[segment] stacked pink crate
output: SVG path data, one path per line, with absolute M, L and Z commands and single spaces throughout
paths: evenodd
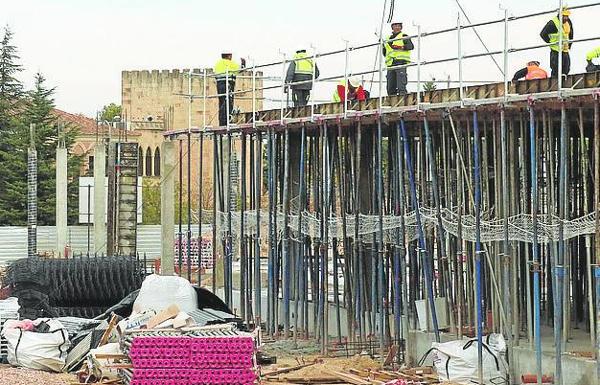
M 254 343 L 252 337 L 246 336 L 212 337 L 193 337 L 137 337 L 133 339 L 130 350 L 129 355 L 133 365 L 133 375 L 130 385 L 254 385 L 256 381 L 254 358 Z

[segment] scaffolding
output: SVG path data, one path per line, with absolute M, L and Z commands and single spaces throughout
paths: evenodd
M 560 0 L 557 9 L 514 17 L 506 9 L 502 19 L 464 25 L 459 14 L 456 27 L 426 33 L 416 28 L 417 61 L 393 68 L 416 68 L 416 92 L 401 96 L 383 96 L 384 67 L 380 59 L 378 69 L 349 74 L 350 55 L 386 42 L 380 35 L 377 42 L 320 53 L 313 46 L 312 60 L 343 54 L 345 73 L 305 82 L 285 83 L 285 68 L 293 59 L 255 65 L 238 75 L 252 78 L 252 88 L 207 96 L 206 83 L 215 76 L 208 71 L 189 73 L 190 118 L 187 129 L 165 131 L 165 139 L 179 142 L 180 211 L 183 190 L 187 191 L 188 222 L 186 232 L 179 214 L 179 246 L 185 237 L 190 254 L 192 222 L 213 224 L 213 272 L 198 271 L 198 283 L 204 273 L 211 274 L 214 292 L 218 289 L 222 278 L 225 303 L 238 306 L 245 323 L 263 325 L 273 337 L 318 338 L 325 355 L 331 341 L 341 342 L 344 335 L 357 344 L 377 338 L 382 354 L 393 345 L 399 346 L 399 357 L 405 360 L 404 350 L 417 323 L 415 301 L 425 300 L 433 338 L 439 342 L 441 323 L 458 338 L 474 334 L 478 343 L 479 372 L 482 376 L 483 336 L 492 332 L 502 333 L 508 341 L 509 364 L 513 357 L 513 346 L 528 343 L 535 352 L 538 381 L 542 379 L 542 325 L 553 325 L 556 363 L 555 383 L 562 384 L 562 357 L 574 327 L 588 330 L 590 350 L 600 356 L 600 231 L 598 211 L 600 200 L 600 73 L 561 76 L 551 79 L 511 83 L 507 75 L 509 54 L 545 47 L 550 43 L 510 49 L 508 38 L 511 22 L 558 12 L 564 4 Z M 314 98 L 307 107 L 287 108 L 284 92 L 288 86 L 321 82 L 377 74 L 378 95 L 364 102 L 317 104 Z M 207 101 L 230 94 L 251 96 L 252 111 L 228 117 L 225 127 L 208 126 L 205 113 L 201 127 L 192 127 L 191 104 L 200 99 L 206 112 Z M 504 25 L 503 50 L 463 55 L 463 31 L 493 24 Z M 468 86 L 462 71 L 468 59 L 502 56 L 503 82 Z M 458 67 L 458 87 L 423 92 L 423 66 L 454 62 Z M 456 33 L 457 57 L 424 61 L 420 49 L 424 37 Z M 199 141 L 199 201 L 193 211 L 191 197 L 191 141 Z M 212 139 L 214 162 L 212 186 L 202 184 L 204 141 Z M 280 90 L 279 108 L 257 112 L 258 91 Z M 204 94 L 193 95 L 191 85 L 192 77 L 202 76 Z M 202 191 L 210 187 L 215 201 L 211 207 L 203 207 Z M 261 70 L 282 67 L 281 78 L 262 76 Z M 448 319 L 439 319 L 438 297 L 444 302 Z M 600 6 L 600 2 L 571 7 L 575 11 Z M 598 35 L 567 41 L 571 43 L 599 40 Z M 257 87 L 257 78 L 280 83 Z M 183 187 L 183 163 L 187 161 L 187 187 Z M 177 262 L 182 273 L 182 247 L 178 248 Z M 232 142 L 240 141 L 238 155 Z M 188 257 L 188 279 L 192 275 Z M 515 374 L 509 370 L 511 384 Z

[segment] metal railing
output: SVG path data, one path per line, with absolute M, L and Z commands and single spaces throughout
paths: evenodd
M 349 71 L 350 54 L 366 49 L 381 46 L 391 41 L 379 36 L 378 41 L 352 47 L 347 40 L 344 48 L 321 53 L 312 45 L 312 54 L 302 58 L 288 58 L 280 50 L 283 60 L 259 64 L 252 61 L 252 66 L 233 74 L 228 71 L 225 73 L 226 93 L 207 94 L 207 81 L 221 75 L 217 75 L 205 69 L 200 73 L 190 71 L 188 75 L 189 81 L 188 94 L 177 94 L 188 99 L 189 105 L 188 129 L 168 131 L 163 135 L 171 137 L 189 133 L 210 132 L 237 129 L 238 125 L 232 124 L 229 112 L 229 98 L 226 98 L 227 123 L 225 127 L 216 127 L 207 125 L 206 110 L 208 100 L 230 95 L 244 95 L 244 99 L 252 98 L 252 122 L 248 124 L 253 128 L 257 128 L 257 100 L 268 100 L 279 102 L 280 117 L 278 121 L 259 122 L 266 125 L 278 124 L 282 125 L 286 124 L 286 105 L 285 90 L 297 85 L 310 84 L 313 91 L 318 83 L 335 81 L 343 79 L 345 85 L 350 77 L 378 74 L 377 84 L 379 89 L 377 108 L 374 112 L 378 114 L 395 111 L 384 104 L 383 93 L 384 71 L 405 68 L 416 68 L 416 103 L 414 107 L 419 110 L 425 107 L 422 98 L 422 79 L 423 67 L 431 65 L 458 62 L 458 79 L 453 79 L 451 83 L 458 83 L 459 93 L 459 106 L 465 106 L 464 84 L 477 82 L 464 79 L 463 68 L 465 60 L 503 55 L 503 69 L 504 96 L 501 102 L 508 103 L 512 99 L 509 93 L 508 62 L 509 54 L 548 47 L 554 43 L 545 43 L 516 48 L 509 48 L 509 27 L 511 22 L 556 13 L 563 7 L 563 0 L 558 0 L 558 7 L 550 10 L 515 16 L 509 16 L 508 9 L 501 8 L 504 12 L 504 18 L 469 24 L 463 24 L 459 13 L 456 27 L 422 33 L 420 25 L 416 25 L 417 33 L 413 35 L 405 35 L 403 39 L 416 39 L 416 61 L 400 65 L 384 68 L 383 61 L 379 52 L 379 65 L 377 69 L 354 72 Z M 463 31 L 493 24 L 504 24 L 503 42 L 502 50 L 486 51 L 467 55 L 463 55 Z M 457 56 L 432 60 L 422 60 L 421 50 L 423 38 L 445 34 L 455 32 L 457 36 Z M 313 60 L 313 78 L 305 81 L 285 82 L 286 65 L 293 62 L 307 59 Z M 314 70 L 321 58 L 344 54 L 344 73 L 317 79 Z M 192 129 L 192 104 L 195 99 L 202 99 L 203 113 L 202 127 Z M 239 79 L 251 79 L 252 87 L 239 90 L 229 90 L 229 82 L 235 77 Z M 586 42 L 600 39 L 600 35 L 564 41 L 560 33 L 558 46 L 562 47 L 564 43 Z M 194 77 L 202 77 L 203 91 L 200 95 L 192 94 L 192 81 Z M 264 76 L 259 71 L 279 66 L 282 68 L 280 78 Z M 310 122 L 325 118 L 315 113 L 316 98 L 310 97 Z M 564 93 L 562 76 L 558 76 L 558 90 L 547 94 L 548 97 L 563 97 Z M 257 96 L 257 92 L 280 89 L 279 99 Z M 343 111 L 337 117 L 347 118 L 352 112 L 349 107 L 347 96 L 343 104 Z M 586 4 L 570 7 L 571 11 L 599 6 L 600 2 Z M 257 80 L 274 82 L 276 84 L 257 86 Z M 564 53 L 561 49 L 560 54 L 558 72 L 562 74 L 562 57 Z M 449 83 L 440 79 L 440 83 Z

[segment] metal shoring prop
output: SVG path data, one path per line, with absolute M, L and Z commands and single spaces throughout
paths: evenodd
M 261 223 L 261 201 L 262 173 L 263 158 L 262 151 L 262 132 L 256 132 L 255 149 L 255 168 L 254 175 L 256 179 L 254 184 L 255 190 L 256 219 L 257 223 L 254 244 L 255 249 L 254 252 L 254 309 L 255 323 L 258 328 L 261 328 L 262 316 L 262 291 L 261 268 L 261 259 L 260 255 L 261 251 L 260 245 L 261 241 L 260 233 Z
M 182 275 L 183 261 L 182 228 L 182 224 L 183 206 L 182 208 L 183 198 L 182 194 L 183 190 L 183 146 L 181 138 L 179 141 L 179 203 L 178 233 L 178 270 L 179 268 L 178 275 L 180 276 Z
M 563 282 L 565 271 L 564 265 L 566 248 L 564 236 L 564 223 L 567 213 L 567 200 L 568 196 L 567 185 L 567 158 L 568 132 L 565 102 L 561 100 L 560 146 L 559 183 L 559 191 L 558 195 L 559 201 L 559 225 L 558 229 L 559 239 L 558 260 L 555 267 L 556 285 L 556 293 L 554 293 L 554 299 L 555 351 L 556 358 L 555 381 L 557 385 L 561 385 L 563 381 L 562 376 L 562 346 L 563 340 L 562 336 L 563 332 Z
M 385 360 L 386 335 L 385 330 L 385 325 L 387 317 L 386 302 L 386 290 L 384 290 L 384 276 L 385 248 L 383 228 L 384 203 L 383 186 L 383 174 L 382 143 L 383 139 L 382 132 L 382 118 L 379 114 L 377 121 L 377 142 L 376 155 L 377 159 L 376 166 L 376 174 L 377 180 L 376 184 L 377 196 L 376 195 L 377 203 L 378 227 L 377 240 L 377 247 L 378 263 L 379 267 L 377 276 L 378 278 L 377 286 L 379 311 L 379 333 L 381 356 L 382 360 Z
M 600 179 L 600 93 L 595 95 L 594 112 L 594 171 L 595 175 L 594 194 L 594 206 L 596 214 L 595 249 L 596 262 L 594 272 L 595 272 L 596 312 L 595 316 L 596 320 L 596 345 L 597 375 L 600 379 L 600 215 L 598 215 L 600 207 L 600 185 L 598 182 Z
M 473 142 L 474 164 L 475 209 L 475 229 L 476 235 L 475 250 L 476 298 L 477 302 L 476 307 L 476 324 L 478 355 L 478 381 L 479 385 L 483 385 L 483 354 L 482 350 L 483 344 L 482 338 L 483 330 L 483 314 L 482 304 L 483 300 L 482 283 L 482 273 L 481 258 L 482 250 L 480 237 L 481 207 L 480 157 L 479 150 L 479 128 L 477 110 L 473 110 L 474 137 Z
M 537 384 L 542 385 L 542 362 L 541 339 L 541 318 L 540 275 L 540 267 L 538 241 L 538 186 L 537 163 L 537 140 L 535 114 L 532 101 L 529 105 L 530 150 L 532 195 L 532 224 L 533 228 L 532 235 L 532 258 L 534 301 L 534 334 L 536 357 L 536 362 Z
M 512 319 L 511 296 L 510 290 L 511 286 L 511 249 L 509 239 L 509 218 L 510 214 L 509 195 L 508 160 L 507 130 L 506 123 L 505 110 L 503 105 L 500 111 L 501 159 L 502 187 L 503 230 L 504 238 L 502 252 L 503 262 L 503 293 L 505 304 L 507 322 L 503 322 L 506 330 L 509 372 L 509 383 L 512 384 L 514 380 L 513 365 L 512 367 L 513 357 L 513 336 L 510 323 Z
M 302 225 L 304 205 L 305 201 L 304 196 L 304 173 L 305 159 L 306 135 L 306 126 L 302 124 L 299 172 L 299 192 L 298 215 L 297 238 L 296 269 L 297 273 L 296 276 L 297 280 L 296 284 L 298 289 L 296 293 L 294 304 L 294 312 L 295 316 L 294 321 L 294 329 L 293 331 L 294 341 L 297 341 L 298 333 L 298 324 L 304 325 L 304 294 L 305 296 L 304 279 L 305 270 L 304 261 L 304 242 L 302 232 Z M 301 306 L 302 310 L 298 311 L 299 305 Z
M 198 287 L 202 287 L 201 283 L 202 273 L 202 239 L 203 241 L 202 232 L 203 206 L 203 179 L 204 173 L 203 166 L 204 132 L 206 129 L 206 104 L 207 78 L 206 69 L 203 69 L 202 77 L 203 115 L 202 129 L 199 134 L 199 179 L 198 184 L 199 192 L 198 221 L 199 219 L 198 228 Z
M 187 217 L 187 231 L 186 235 L 187 247 L 186 249 L 187 253 L 187 278 L 190 283 L 192 280 L 191 250 L 192 234 L 192 226 L 191 219 L 192 215 L 191 198 L 191 138 L 192 116 L 192 105 L 193 101 L 192 94 L 192 69 L 188 73 L 188 91 L 190 96 L 188 106 L 188 122 L 187 145 Z
M 283 167 L 284 169 L 283 194 L 282 198 L 283 202 L 283 212 L 284 218 L 282 248 L 283 276 L 283 304 L 284 338 L 288 338 L 290 329 L 290 304 L 291 282 L 291 265 L 289 249 L 289 212 L 290 208 L 289 195 L 289 189 L 288 185 L 289 179 L 289 128 L 285 126 L 284 141 L 284 162 Z
M 248 306 L 249 304 L 247 298 L 248 261 L 247 242 L 245 231 L 246 220 L 245 222 L 247 196 L 246 185 L 247 140 L 247 136 L 245 132 L 241 132 L 241 176 L 240 181 L 241 185 L 240 214 L 240 234 L 239 238 L 240 256 L 240 302 L 242 321 L 250 323 L 246 313 L 250 313 Z

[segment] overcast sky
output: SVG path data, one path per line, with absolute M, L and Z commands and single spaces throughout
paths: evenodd
M 349 40 L 351 46 L 376 41 L 382 14 L 384 0 L 306 0 L 302 1 L 266 0 L 242 1 L 138 0 L 1 0 L 0 25 L 9 25 L 13 31 L 25 71 L 21 77 L 29 87 L 34 73 L 40 71 L 47 77 L 49 85 L 57 87 L 56 101 L 58 107 L 69 112 L 92 116 L 105 104 L 112 102 L 120 103 L 120 79 L 122 70 L 140 70 L 212 67 L 222 50 L 233 51 L 236 57 L 252 57 L 257 64 L 280 60 L 279 50 L 292 54 L 296 49 L 315 45 L 320 52 L 344 48 L 343 39 Z M 395 18 L 403 21 L 406 34 L 416 33 L 415 23 L 421 24 L 423 32 L 456 26 L 458 9 L 455 0 L 424 0 L 416 2 L 396 0 Z M 550 15 L 511 23 L 509 45 L 514 48 L 540 44 L 539 32 Z M 431 36 L 422 40 L 422 57 L 424 61 L 457 56 L 457 36 L 454 32 L 441 36 Z M 498 1 L 480 0 L 460 0 L 473 23 L 504 17 Z M 575 38 L 598 36 L 600 7 L 573 11 Z M 464 77 L 469 80 L 500 81 L 502 75 L 489 58 L 465 62 Z M 511 15 L 519 15 L 558 8 L 558 1 L 542 0 L 505 0 L 502 4 L 509 9 Z M 539 60 L 548 68 L 548 48 L 511 55 L 509 63 L 510 75 L 530 59 Z M 350 70 L 356 72 L 373 69 L 377 53 L 373 49 L 353 52 L 350 57 Z M 457 78 L 457 63 L 425 66 L 421 75 L 425 79 Z M 503 49 L 503 25 L 496 25 L 478 30 L 491 50 Z M 584 72 L 586 51 L 600 44 L 599 40 L 575 45 L 572 52 L 573 72 Z M 323 76 L 339 75 L 344 73 L 344 55 L 319 60 Z M 481 53 L 483 48 L 471 31 L 463 33 L 463 54 Z M 317 98 L 328 99 L 333 85 L 324 83 L 317 86 Z M 281 76 L 281 66 L 264 70 L 268 75 Z M 569 1 L 570 6 L 592 3 L 588 1 Z M 413 81 L 416 77 L 416 71 L 411 68 L 409 75 Z M 271 98 L 278 98 L 277 91 L 269 93 Z M 390 33 L 387 24 L 383 32 Z

